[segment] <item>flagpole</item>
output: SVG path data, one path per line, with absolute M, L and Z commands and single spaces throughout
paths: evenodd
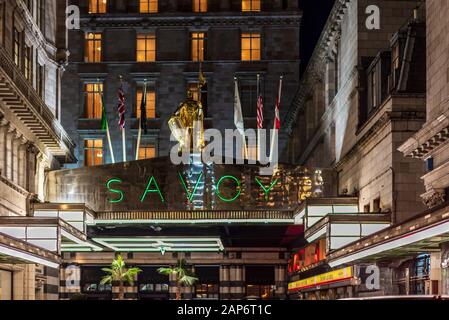
M 104 93 L 103 90 L 100 94 L 101 101 L 103 110 L 102 109 L 104 119 L 105 121 L 106 131 L 108 142 L 111 158 L 113 165 L 115 162 L 114 152 L 113 150 L 111 137 L 110 133 L 109 126 L 107 118 L 105 101 L 104 97 Z M 100 81 L 101 80 L 97 79 L 98 83 L 100 83 Z
M 142 112 L 141 112 L 139 124 L 139 128 L 138 135 L 136 153 L 136 160 L 139 160 L 139 151 L 141 142 L 142 130 L 142 120 L 143 122 L 142 116 Z M 144 99 L 146 99 L 147 89 L 147 79 L 145 79 L 144 82 L 144 89 L 142 97 L 142 101 Z
M 276 140 L 278 136 L 278 132 L 279 130 L 276 125 L 276 120 L 277 116 L 276 112 L 279 112 L 279 108 L 278 110 L 280 104 L 282 92 L 283 76 L 280 76 L 279 89 L 277 98 L 276 102 L 276 106 L 274 124 L 274 133 L 272 137 L 270 152 L 270 163 L 272 162 L 275 145 L 274 145 Z
M 126 147 L 126 130 L 124 125 L 122 129 L 121 127 L 122 135 L 122 142 L 123 158 L 123 162 L 127 162 Z M 119 76 L 120 80 L 120 84 L 123 91 L 123 79 L 121 75 Z
M 257 125 L 257 143 L 256 147 L 257 152 L 256 157 L 259 162 L 260 162 L 262 157 L 261 154 L 260 142 L 261 140 L 261 128 L 259 127 L 259 123 Z M 257 74 L 257 118 L 257 122 L 259 122 L 259 107 L 260 89 L 260 74 Z

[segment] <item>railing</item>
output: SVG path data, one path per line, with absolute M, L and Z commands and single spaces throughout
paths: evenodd
M 156 212 L 103 212 L 97 213 L 96 220 L 110 220 L 112 221 L 117 220 L 284 220 L 288 222 L 293 219 L 293 213 L 290 211 L 192 211 L 194 212 L 186 211 L 160 211 Z
M 48 107 L 33 87 L 31 83 L 27 80 L 21 71 L 17 67 L 11 59 L 4 47 L 0 47 L 0 67 L 18 89 L 28 102 L 28 106 L 33 112 L 42 122 L 43 125 L 46 126 L 50 133 L 54 134 L 58 140 L 64 143 L 70 153 L 73 153 L 75 145 Z

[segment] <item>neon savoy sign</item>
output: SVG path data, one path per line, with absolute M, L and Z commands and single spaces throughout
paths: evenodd
M 241 180 L 232 175 L 223 175 L 215 185 L 215 192 L 219 199 L 224 202 L 234 202 L 241 196 Z M 126 199 L 126 195 L 124 191 L 120 189 L 120 185 L 124 182 L 119 178 L 112 178 L 106 182 L 106 187 L 111 195 L 108 199 L 109 203 L 121 203 Z M 151 176 L 146 185 L 145 189 L 139 198 L 141 203 L 143 203 L 153 194 L 157 195 L 159 199 L 162 203 L 165 203 L 165 199 L 163 194 L 155 177 Z M 203 173 L 200 173 L 193 188 L 189 189 L 187 186 L 186 181 L 182 174 L 178 171 L 178 176 L 180 183 L 180 185 L 186 193 L 187 202 L 192 203 L 194 195 L 197 193 L 200 182 L 203 177 Z M 270 192 L 278 182 L 280 180 L 276 179 L 272 180 L 269 185 L 264 185 L 256 176 L 255 182 L 259 185 L 265 196 L 265 200 L 268 201 Z M 232 182 L 235 186 L 235 192 L 231 195 L 224 195 L 221 188 L 224 182 Z

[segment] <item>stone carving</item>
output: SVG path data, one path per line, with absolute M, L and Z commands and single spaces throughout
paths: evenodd
M 432 188 L 432 189 L 421 195 L 423 202 L 427 207 L 432 208 L 441 204 L 445 202 L 445 190 L 441 189 L 436 189 Z

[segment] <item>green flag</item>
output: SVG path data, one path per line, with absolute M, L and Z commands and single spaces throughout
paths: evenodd
M 106 111 L 104 99 L 104 96 L 101 92 L 102 113 L 102 116 L 101 121 L 102 131 L 107 131 L 108 129 L 108 124 Z

